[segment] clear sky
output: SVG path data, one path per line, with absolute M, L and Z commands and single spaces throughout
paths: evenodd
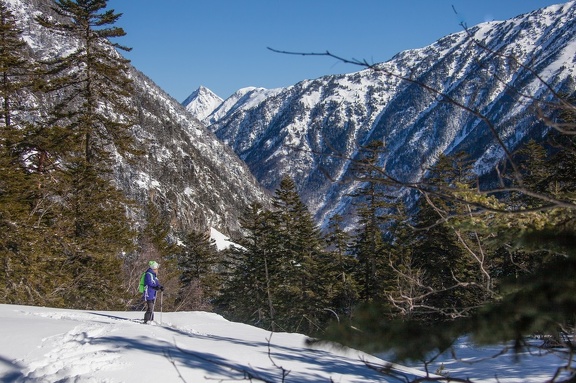
M 306 79 L 313 79 L 329 74 L 353 72 L 362 69 L 327 57 L 290 56 L 271 52 L 267 47 L 285 51 L 314 52 L 329 51 L 342 57 L 360 59 L 373 63 L 387 61 L 400 51 L 425 46 L 448 34 L 462 30 L 461 23 L 472 26 L 485 21 L 507 19 L 545 6 L 567 2 L 562 0 L 108 0 L 108 8 L 124 14 L 116 24 L 127 32 L 127 36 L 113 41 L 131 47 L 132 51 L 124 54 L 134 66 L 149 77 L 168 93 L 180 102 L 201 85 L 210 89 L 221 97 L 226 98 L 240 88 L 251 86 L 270 88 L 285 87 Z

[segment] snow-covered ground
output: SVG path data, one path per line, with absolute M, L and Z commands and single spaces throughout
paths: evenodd
M 365 364 L 385 365 L 383 360 L 352 349 L 331 348 L 326 346 L 311 348 L 305 345 L 306 337 L 299 334 L 273 333 L 251 326 L 228 321 L 213 313 L 199 312 L 156 313 L 156 325 L 140 324 L 143 312 L 123 312 L 89 311 L 10 305 L 0 305 L 0 382 L 189 382 L 284 382 L 288 383 L 321 382 L 331 383 L 396 382 L 422 375 L 423 368 L 398 367 L 399 379 L 382 375 Z M 543 382 L 563 361 L 550 355 L 543 357 L 521 358 L 518 365 L 509 357 L 488 360 L 488 364 L 467 364 L 442 360 L 446 372 L 453 376 L 474 378 L 473 382 Z M 463 344 L 459 346 L 467 358 L 475 358 L 494 350 L 475 349 Z
M 527 342 L 532 347 L 518 353 L 502 345 L 486 346 L 475 346 L 464 337 L 455 343 L 451 350 L 440 356 L 431 363 L 427 369 L 431 372 L 438 372 L 444 376 L 462 379 L 468 379 L 473 383 L 552 383 L 552 378 L 559 368 L 567 365 L 568 354 L 565 350 L 540 348 L 544 340 L 532 339 Z M 568 376 L 563 372 L 557 376 L 556 382 L 560 382 Z

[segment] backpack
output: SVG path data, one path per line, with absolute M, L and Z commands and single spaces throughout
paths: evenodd
M 140 293 L 144 293 L 145 289 L 145 277 L 147 273 L 148 272 L 144 272 L 141 276 L 139 284 L 139 289 L 138 289 Z

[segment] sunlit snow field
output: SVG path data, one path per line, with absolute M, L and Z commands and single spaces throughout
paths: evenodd
M 11 305 L 0 305 L 0 338 L 4 341 L 0 352 L 0 382 L 208 382 L 230 381 L 263 382 L 351 382 L 397 382 L 423 375 L 423 366 L 405 367 L 398 366 L 395 372 L 399 378 L 385 376 L 365 365 L 386 365 L 382 359 L 355 350 L 332 347 L 308 348 L 303 334 L 273 333 L 248 325 L 231 322 L 213 313 L 199 312 L 156 313 L 156 325 L 141 325 L 142 312 L 114 312 L 73 310 Z M 521 358 L 518 365 L 508 355 L 476 364 L 442 360 L 429 368 L 434 373 L 442 362 L 444 371 L 454 377 L 468 377 L 478 382 L 544 382 L 563 361 L 552 355 L 542 357 Z M 458 346 L 459 356 L 466 359 L 480 358 L 496 352 L 499 348 L 474 349 L 464 342 Z

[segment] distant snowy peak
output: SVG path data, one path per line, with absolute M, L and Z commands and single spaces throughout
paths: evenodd
M 215 110 L 224 100 L 209 89 L 203 86 L 201 86 L 196 90 L 181 104 L 199 120 L 203 120 Z
M 223 102 L 207 117 L 202 121 L 208 126 L 226 116 L 239 110 L 244 110 L 254 108 L 264 101 L 276 95 L 285 89 L 283 88 L 269 89 L 258 87 L 248 87 L 244 88 L 241 88 Z

